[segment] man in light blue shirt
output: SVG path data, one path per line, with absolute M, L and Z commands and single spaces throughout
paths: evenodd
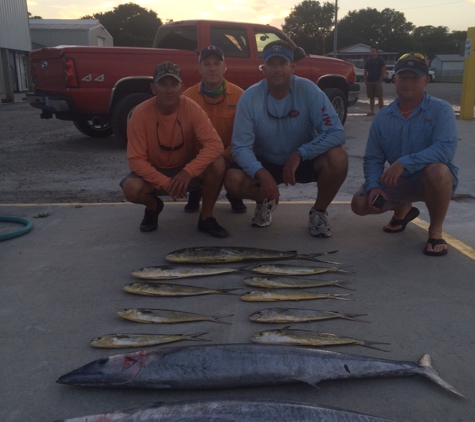
M 333 231 L 328 221 L 327 208 L 336 195 L 346 177 L 348 168 L 348 157 L 342 146 L 345 141 L 345 134 L 341 122 L 326 95 L 312 81 L 292 75 L 295 65 L 293 58 L 293 46 L 283 41 L 276 41 L 267 44 L 263 51 L 264 64 L 262 68 L 265 79 L 246 90 L 238 103 L 234 124 L 231 150 L 235 164 L 227 171 L 224 183 L 227 192 L 237 198 L 251 199 L 256 201 L 255 215 L 251 224 L 256 227 L 266 227 L 272 222 L 272 214 L 278 203 L 280 195 L 278 185 L 282 183 L 289 184 L 316 182 L 318 189 L 316 200 L 309 214 L 309 228 L 312 235 L 318 237 L 330 237 Z
M 439 256 L 447 254 L 447 245 L 442 236 L 442 228 L 452 195 L 457 185 L 458 168 L 452 163 L 457 144 L 457 133 L 453 108 L 444 101 L 430 96 L 423 91 L 429 80 L 429 69 L 422 54 L 416 53 L 407 53 L 400 58 L 395 67 L 395 82 L 397 99 L 387 107 L 380 111 L 372 123 L 364 157 L 365 184 L 355 194 L 352 201 L 352 210 L 359 215 L 377 214 L 390 210 L 394 211 L 393 219 L 382 229 L 388 233 L 399 233 L 405 230 L 406 225 L 419 215 L 419 210 L 412 206 L 412 202 L 424 201 L 429 212 L 430 224 L 428 231 L 428 240 L 423 251 L 426 255 Z M 390 166 L 385 168 L 386 161 Z

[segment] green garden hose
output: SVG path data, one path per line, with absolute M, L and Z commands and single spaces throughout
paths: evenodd
M 33 227 L 33 223 L 26 219 L 18 217 L 0 216 L 0 222 L 9 222 L 21 224 L 25 226 L 25 227 L 15 231 L 3 234 L 0 234 L 0 241 L 4 241 L 21 236 L 31 231 Z

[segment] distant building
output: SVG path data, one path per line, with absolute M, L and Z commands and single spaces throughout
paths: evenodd
M 2 101 L 13 102 L 15 92 L 23 92 L 29 90 L 28 63 L 28 55 L 31 50 L 31 42 L 28 21 L 27 0 L 0 0 L 0 7 L 0 96 Z
M 434 57 L 431 62 L 431 67 L 435 72 L 437 78 L 452 79 L 457 79 L 462 78 L 463 74 L 464 64 L 466 58 L 457 54 L 439 54 Z
M 109 33 L 97 19 L 84 19 L 74 20 L 52 19 L 30 19 L 29 22 L 32 45 L 32 49 L 37 49 L 45 47 L 54 47 L 60 45 L 74 45 L 97 46 L 113 46 L 113 38 Z
M 337 51 L 336 57 L 343 60 L 353 63 L 355 67 L 360 69 L 364 68 L 365 62 L 370 58 L 370 54 L 371 46 L 365 44 L 359 43 L 342 48 Z M 399 52 L 385 52 L 381 50 L 378 50 L 378 56 L 382 58 L 385 61 L 386 65 L 392 65 L 396 62 L 399 57 Z M 327 54 L 327 56 L 333 56 L 333 52 Z

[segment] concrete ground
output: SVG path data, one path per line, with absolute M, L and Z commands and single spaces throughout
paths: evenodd
M 328 209 L 335 234 L 329 239 L 313 239 L 305 228 L 315 186 L 298 186 L 283 190 L 284 199 L 275 212 L 273 224 L 264 230 L 250 227 L 253 206 L 243 215 L 231 214 L 228 203 L 220 201 L 216 208 L 216 219 L 232 233 L 228 239 L 215 239 L 197 231 L 197 214 L 184 214 L 181 204 L 168 203 L 160 216 L 158 232 L 143 234 L 138 229 L 143 207 L 127 204 L 0 204 L 0 214 L 24 217 L 34 222 L 34 229 L 26 235 L 0 243 L 0 320 L 1 356 L 0 420 L 10 422 L 47 421 L 113 411 L 153 401 L 167 401 L 211 397 L 266 397 L 298 400 L 338 407 L 399 421 L 416 422 L 475 421 L 475 331 L 472 325 L 475 315 L 474 301 L 475 237 L 474 201 L 468 197 L 460 202 L 452 201 L 444 228 L 450 245 L 448 256 L 437 258 L 422 255 L 428 218 L 424 204 L 420 204 L 421 214 L 402 234 L 389 235 L 380 229 L 391 218 L 388 214 L 363 218 L 353 215 L 348 205 L 351 195 L 341 194 Z M 395 360 L 417 361 L 428 352 L 441 376 L 468 398 L 463 400 L 422 377 L 321 382 L 319 389 L 300 383 L 288 386 L 215 391 L 170 391 L 91 389 L 55 384 L 57 377 L 100 357 L 121 352 L 91 348 L 91 338 L 108 333 L 206 333 L 213 343 L 248 343 L 253 333 L 275 327 L 249 321 L 248 316 L 254 311 L 273 306 L 307 308 L 366 314 L 370 324 L 336 320 L 297 324 L 292 327 L 326 332 L 366 340 L 390 343 L 389 353 L 356 346 L 336 346 L 330 350 Z M 206 245 L 249 246 L 309 253 L 340 250 L 328 258 L 342 263 L 355 274 L 322 275 L 314 278 L 352 280 L 353 292 L 336 288 L 320 288 L 320 292 L 352 294 L 351 301 L 326 300 L 274 303 L 248 303 L 232 295 L 179 298 L 157 298 L 132 295 L 121 290 L 124 284 L 134 281 L 130 271 L 146 266 L 166 264 L 165 255 L 176 249 Z M 115 312 L 129 306 L 183 310 L 210 315 L 234 314 L 229 325 L 206 322 L 171 325 L 143 325 L 120 319 Z M 475 134 L 473 122 L 458 121 L 460 141 L 456 161 L 461 170 L 460 192 L 473 197 L 475 183 L 474 158 Z M 224 288 L 241 287 L 243 293 L 252 290 L 241 282 L 249 273 L 243 271 L 235 274 L 179 280 L 179 284 Z M 355 130 L 346 144 L 350 158 L 361 153 L 362 144 L 350 142 Z M 364 122 L 359 130 L 366 132 L 371 119 L 357 115 Z M 302 265 L 317 265 L 307 261 L 290 261 Z M 350 116 L 350 122 L 355 127 L 356 116 Z M 182 342 L 182 346 L 203 342 Z M 231 264 L 236 268 L 248 264 Z

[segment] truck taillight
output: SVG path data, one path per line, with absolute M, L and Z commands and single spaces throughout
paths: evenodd
M 76 73 L 74 60 L 70 58 L 64 58 L 64 59 L 65 81 L 67 86 L 70 87 L 78 87 L 78 82 L 77 75 Z

